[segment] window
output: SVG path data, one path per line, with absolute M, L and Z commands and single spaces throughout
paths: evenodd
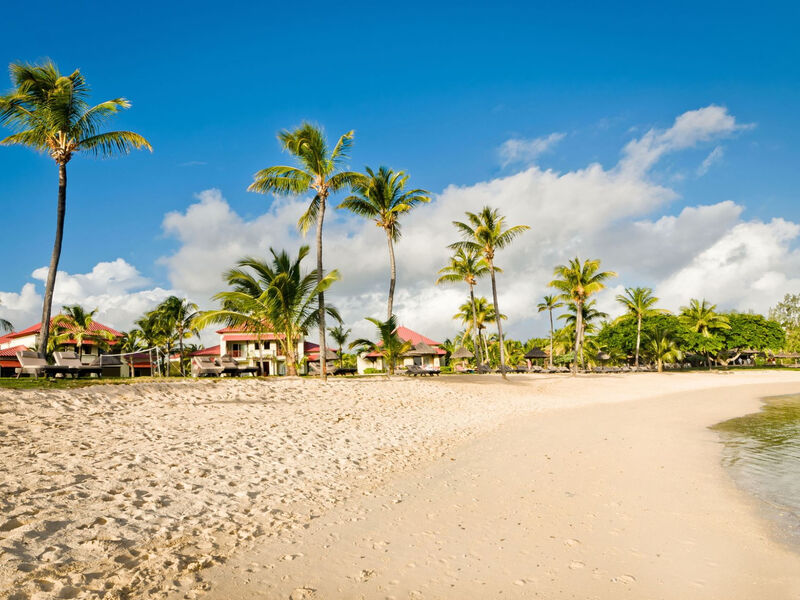
M 240 343 L 230 343 L 229 346 L 229 352 L 232 357 L 237 358 L 242 357 L 242 351 Z

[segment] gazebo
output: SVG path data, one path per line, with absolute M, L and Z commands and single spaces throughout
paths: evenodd
M 474 357 L 473 353 L 463 346 L 461 346 L 455 350 L 451 356 L 451 359 L 458 359 L 462 360 L 466 359 L 470 359 Z
M 524 357 L 528 362 L 528 368 L 531 368 L 531 360 L 539 360 L 546 359 L 549 357 L 548 353 L 544 351 L 539 347 L 534 347 L 526 353 Z

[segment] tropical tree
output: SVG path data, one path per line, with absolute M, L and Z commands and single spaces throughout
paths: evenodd
M 378 343 L 364 338 L 357 339 L 350 344 L 351 349 L 358 348 L 357 352 L 362 353 L 366 352 L 381 354 L 389 374 L 394 374 L 397 361 L 414 346 L 410 341 L 404 341 L 397 333 L 397 319 L 395 314 L 388 319 L 383 321 L 369 317 L 365 318 L 376 326 L 378 334 Z
M 705 300 L 691 299 L 688 306 L 681 307 L 680 320 L 705 339 L 699 341 L 698 348 L 706 355 L 709 371 L 712 367 L 711 353 L 721 348 L 721 342 L 715 338 L 714 333 L 720 330 L 730 329 L 730 324 L 727 317 L 716 312 L 716 306 L 709 303 Z
M 339 346 L 339 356 L 340 368 L 342 368 L 344 364 L 344 348 L 347 340 L 351 332 L 351 328 L 345 329 L 342 323 L 340 323 L 335 327 L 329 328 L 328 330 L 332 338 Z
M 304 123 L 294 131 L 284 130 L 277 135 L 284 150 L 293 155 L 299 166 L 276 166 L 257 171 L 248 190 L 265 194 L 300 195 L 308 192 L 315 194 L 306 211 L 299 219 L 298 226 L 304 235 L 316 221 L 316 236 L 318 300 L 318 321 L 320 341 L 320 355 L 324 357 L 327 353 L 325 321 L 324 280 L 326 276 L 323 269 L 323 225 L 326 206 L 329 195 L 350 187 L 359 179 L 359 174 L 343 169 L 352 145 L 353 130 L 340 137 L 333 149 L 329 150 L 323 131 L 318 127 L 309 123 Z M 327 379 L 326 360 L 321 360 L 321 379 Z
M 580 335 L 584 340 L 587 333 L 594 333 L 596 330 L 596 322 L 600 319 L 608 318 L 608 314 L 597 309 L 595 300 L 591 300 L 584 304 L 582 313 L 583 315 L 581 323 Z M 570 302 L 567 305 L 567 312 L 559 316 L 558 318 L 565 321 L 566 325 L 572 327 L 574 331 L 577 331 L 577 314 L 578 310 L 576 304 Z
M 108 349 L 109 343 L 115 340 L 115 336 L 108 331 L 97 326 L 93 319 L 98 309 L 87 311 L 80 305 L 76 304 L 62 307 L 63 312 L 52 319 L 53 333 L 50 339 L 49 351 L 67 343 L 74 342 L 77 348 L 79 358 L 82 358 L 83 345 L 87 342 L 92 343 L 103 349 Z
M 128 153 L 134 149 L 146 148 L 152 150 L 148 141 L 140 135 L 129 131 L 102 132 L 104 124 L 119 111 L 131 107 L 125 98 L 117 98 L 92 106 L 88 104 L 89 87 L 79 69 L 66 76 L 62 75 L 54 63 L 48 61 L 39 65 L 16 63 L 9 65 L 14 90 L 0 97 L 0 124 L 14 130 L 13 134 L 0 141 L 0 145 L 22 145 L 49 154 L 58 167 L 59 180 L 57 202 L 56 234 L 47 277 L 43 305 L 40 335 L 40 352 L 49 347 L 50 321 L 55 282 L 62 246 L 66 205 L 67 179 L 67 164 L 76 152 L 85 152 L 102 157 Z
M 560 300 L 558 296 L 550 295 L 545 295 L 542 302 L 537 305 L 538 312 L 548 311 L 549 313 L 550 328 L 549 333 L 549 346 L 550 350 L 548 362 L 549 364 L 549 368 L 553 368 L 553 339 L 554 333 L 553 310 L 563 307 L 565 305 Z
M 309 246 L 302 246 L 294 259 L 285 251 L 278 252 L 270 247 L 271 262 L 261 261 L 251 257 L 240 260 L 237 267 L 225 274 L 228 282 L 235 290 L 217 293 L 213 298 L 222 302 L 222 309 L 203 312 L 193 322 L 198 329 L 213 323 L 223 323 L 263 334 L 270 325 L 278 335 L 278 340 L 286 359 L 287 375 L 297 375 L 297 343 L 313 327 L 322 327 L 315 302 L 339 277 L 338 271 L 332 271 L 320 280 L 315 269 L 303 275 L 301 262 L 309 253 Z M 324 308 L 328 315 L 341 322 L 341 318 L 334 306 L 328 306 Z M 325 363 L 325 353 L 320 353 L 321 364 Z
M 586 260 L 582 262 L 577 256 L 566 265 L 559 265 L 554 270 L 555 279 L 550 282 L 549 286 L 561 291 L 560 298 L 575 305 L 576 313 L 576 328 L 573 367 L 573 373 L 577 373 L 578 361 L 582 354 L 583 334 L 583 310 L 588 298 L 605 288 L 605 281 L 617 275 L 610 271 L 600 271 L 600 260 Z
M 479 345 L 478 348 L 483 348 L 483 355 L 487 361 L 489 360 L 488 347 L 484 331 L 488 324 L 494 324 L 497 320 L 497 316 L 493 305 L 484 297 L 474 297 L 474 294 L 468 301 L 459 307 L 459 312 L 453 315 L 453 319 L 461 321 L 465 326 L 465 334 L 473 333 L 477 330 L 477 336 Z M 500 315 L 500 319 L 507 319 L 507 315 Z
M 470 298 L 469 304 L 472 321 L 472 330 L 473 336 L 478 336 L 480 332 L 477 319 L 477 310 L 475 302 L 474 287 L 479 279 L 489 273 L 488 265 L 478 252 L 471 250 L 458 249 L 445 267 L 439 270 L 439 277 L 436 282 L 437 284 L 461 282 L 465 282 L 469 286 Z M 483 362 L 480 343 L 476 337 L 474 343 L 479 364 Z M 497 266 L 494 270 L 501 271 Z
M 616 300 L 626 308 L 627 314 L 620 317 L 621 319 L 632 318 L 636 320 L 637 324 L 637 335 L 635 351 L 635 360 L 634 364 L 637 368 L 639 364 L 642 325 L 643 319 L 648 316 L 669 312 L 664 309 L 653 308 L 658 301 L 658 298 L 654 296 L 652 288 L 640 287 L 634 288 L 625 288 L 625 293 L 616 296 Z
M 0 318 L 0 331 L 4 331 L 9 332 L 13 331 L 13 327 L 12 323 L 4 319 Z M 2 305 L 1 301 L 0 305 Z
M 366 174 L 358 178 L 352 185 L 353 195 L 347 197 L 339 206 L 372 221 L 386 233 L 390 262 L 390 278 L 387 319 L 393 314 L 393 302 L 396 280 L 396 268 L 394 246 L 401 236 L 400 225 L 398 221 L 401 215 L 409 212 L 420 203 L 430 202 L 429 192 L 421 189 L 405 190 L 409 176 L 402 171 L 395 172 L 388 168 L 381 166 L 376 172 L 367 166 Z
M 663 372 L 663 366 L 664 362 L 676 362 L 681 360 L 683 355 L 674 336 L 668 329 L 659 328 L 646 336 L 645 341 L 645 354 L 656 362 L 658 373 Z
M 519 225 L 506 227 L 506 218 L 500 215 L 498 210 L 486 206 L 478 213 L 466 212 L 467 222 L 454 221 L 453 223 L 464 239 L 449 246 L 453 250 L 461 249 L 483 255 L 489 270 L 492 285 L 493 301 L 495 313 L 499 315 L 500 311 L 498 302 L 494 260 L 497 251 L 506 247 L 517 237 L 530 228 L 526 225 Z M 503 342 L 502 319 L 497 319 L 498 333 L 501 365 L 505 365 L 505 348 Z M 504 368 L 501 372 L 504 379 L 506 375 Z
M 166 332 L 169 340 L 176 340 L 179 348 L 180 364 L 180 373 L 183 378 L 186 374 L 184 360 L 184 339 L 199 335 L 198 330 L 192 326 L 194 319 L 199 314 L 197 305 L 186 299 L 175 296 L 170 296 L 161 303 L 154 311 L 154 317 L 161 322 L 162 329 Z

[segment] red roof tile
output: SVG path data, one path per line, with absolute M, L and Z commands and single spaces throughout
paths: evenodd
M 399 326 L 396 330 L 397 335 L 404 341 L 412 342 L 413 346 L 423 342 L 435 348 L 438 355 L 445 355 L 446 351 L 438 347 L 440 343 L 418 333 L 403 326 Z M 382 356 L 381 353 L 373 352 L 365 355 L 366 357 L 375 358 Z
M 16 358 L 16 352 L 23 351 L 29 349 L 23 345 L 19 345 L 9 348 L 0 350 L 0 358 Z
M 202 349 L 188 354 L 191 356 L 220 356 L 221 345 L 217 345 L 211 347 Z
M 4 338 L 13 339 L 33 334 L 39 333 L 41 326 L 40 322 L 25 329 L 5 335 Z M 90 331 L 106 331 L 117 337 L 123 337 L 122 333 L 110 327 L 95 321 L 94 321 L 90 327 Z M 52 329 L 54 317 L 53 317 L 50 322 Z M 64 329 L 71 330 L 68 326 Z

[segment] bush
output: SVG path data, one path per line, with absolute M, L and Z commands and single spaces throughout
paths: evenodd
M 385 373 L 386 371 L 382 369 L 371 368 L 367 368 L 364 370 L 364 374 L 372 374 Z
M 451 365 L 440 366 L 440 372 L 443 373 L 453 373 L 453 366 Z

